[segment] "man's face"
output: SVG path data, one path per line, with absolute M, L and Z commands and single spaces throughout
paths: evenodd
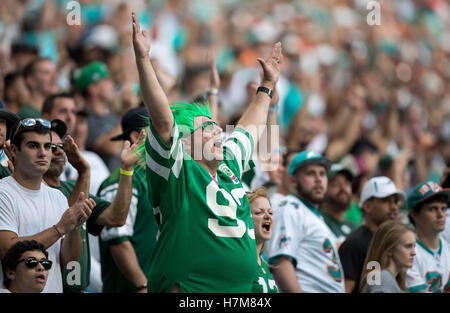
M 66 155 L 64 151 L 59 145 L 63 144 L 63 143 L 60 137 L 56 132 L 52 131 L 52 144 L 56 144 L 58 146 L 52 152 L 51 163 L 49 168 L 48 173 L 57 177 L 59 177 L 63 171 L 65 167 L 66 163 Z
M 114 89 L 114 83 L 112 79 L 108 77 L 99 81 L 97 84 L 98 91 L 100 99 L 108 103 L 112 102 L 114 99 L 114 94 L 115 96 Z
M 43 267 L 41 263 L 38 263 L 36 267 L 30 269 L 23 261 L 16 265 L 16 270 L 8 270 L 7 273 L 8 276 L 11 280 L 11 285 L 13 285 L 22 292 L 29 293 L 40 293 L 44 288 L 46 284 L 48 276 L 48 271 Z M 45 259 L 45 255 L 42 251 L 38 250 L 33 250 L 24 252 L 19 260 L 29 257 L 33 257 L 38 260 Z
M 368 200 L 364 203 L 365 210 L 368 218 L 369 218 L 377 225 L 379 225 L 388 219 L 393 220 L 398 220 L 399 208 L 401 203 L 399 195 L 394 194 L 385 198 L 372 198 Z
M 327 190 L 328 180 L 326 174 L 326 170 L 324 166 L 316 164 L 311 164 L 299 169 L 294 178 L 298 195 L 305 199 L 305 200 L 314 204 L 320 204 L 324 200 L 325 194 Z
M 205 125 L 204 123 L 207 121 L 213 121 L 209 118 L 204 116 L 199 116 L 194 119 L 194 127 L 195 131 L 191 135 L 191 141 L 190 145 L 191 149 L 191 155 L 195 160 L 209 164 L 209 167 L 217 167 L 223 159 L 223 153 L 222 130 L 218 125 L 202 128 L 201 125 Z
M 438 234 L 443 231 L 445 227 L 447 207 L 447 203 L 440 201 L 432 201 L 434 202 L 427 203 L 423 205 L 419 212 L 413 211 L 412 209 L 410 213 L 414 219 L 415 225 L 416 223 L 416 228 L 421 230 L 426 233 Z
M 42 176 L 48 169 L 50 165 L 52 155 L 51 148 L 51 142 L 50 133 L 46 134 L 39 134 L 32 131 L 28 131 L 23 134 L 24 137 L 22 141 L 20 150 L 14 145 L 12 145 L 14 161 L 14 165 L 18 171 L 19 170 L 29 177 Z
M 72 135 L 75 127 L 76 118 L 75 105 L 75 101 L 71 98 L 62 97 L 60 98 L 55 98 L 53 106 L 52 111 L 44 116 L 42 116 L 48 120 L 51 120 L 56 118 L 62 120 L 66 124 L 67 128 L 67 133 Z
M 78 147 L 84 147 L 88 134 L 88 126 L 86 117 L 78 115 L 76 118 L 76 121 L 74 130 L 73 137 Z
M 349 206 L 351 201 L 352 191 L 351 187 L 351 183 L 344 174 L 338 173 L 330 180 L 328 184 L 328 188 L 326 194 L 326 201 L 331 204 L 335 207 L 345 211 Z
M 35 71 L 31 77 L 34 83 L 34 88 L 44 95 L 47 96 L 58 92 L 57 77 L 57 73 L 55 65 L 49 60 L 45 60 L 38 63 L 35 68 Z
M 0 149 L 3 149 L 3 144 L 4 144 L 6 140 L 7 128 L 6 120 L 2 118 L 0 118 Z

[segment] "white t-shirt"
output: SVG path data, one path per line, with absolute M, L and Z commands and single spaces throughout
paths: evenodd
M 427 247 L 416 237 L 416 254 L 412 268 L 408 269 L 406 280 L 406 286 L 410 292 L 416 292 L 425 291 L 435 293 L 450 292 L 450 250 L 448 245 L 444 240 L 440 239 L 439 249 L 434 251 Z
M 104 180 L 110 176 L 110 172 L 104 161 L 100 157 L 99 155 L 94 152 L 90 151 L 82 151 L 81 154 L 86 160 L 89 164 L 91 173 L 90 178 L 90 188 L 89 190 L 92 195 L 97 195 L 97 191 Z
M 267 245 L 266 254 L 270 263 L 275 263 L 278 258 L 282 256 L 286 256 L 290 257 L 295 265 L 296 276 L 301 289 L 305 292 L 316 293 L 345 293 L 344 277 L 342 266 L 340 262 L 337 248 L 335 235 L 331 232 L 318 212 L 317 209 L 309 208 L 298 198 L 290 194 L 285 200 L 280 203 L 280 206 L 274 209 L 274 228 L 272 236 Z
M 58 223 L 62 215 L 69 206 L 66 198 L 60 191 L 42 184 L 39 190 L 31 190 L 22 186 L 11 176 L 0 179 L 0 230 L 10 231 L 16 233 L 18 237 L 33 236 Z M 43 292 L 57 293 L 61 293 L 63 289 L 62 279 L 60 267 L 60 257 L 61 239 L 60 239 L 47 249 L 49 255 L 49 259 L 53 261 L 53 265 L 49 273 L 47 282 Z M 3 286 L 3 274 L 0 270 L 0 286 Z

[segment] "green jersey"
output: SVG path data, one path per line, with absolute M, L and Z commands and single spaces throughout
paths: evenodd
M 167 147 L 150 123 L 146 146 L 147 177 L 149 185 L 149 197 L 160 222 L 160 232 L 153 255 L 149 283 L 149 292 L 170 292 L 175 284 L 179 285 L 181 292 L 251 292 L 253 279 L 256 273 L 257 263 L 254 231 L 249 202 L 241 183 L 241 174 L 252 167 L 253 143 L 251 136 L 241 128 L 237 128 L 224 143 L 224 159 L 218 168 L 216 177 L 212 177 L 209 172 L 184 151 L 177 127 L 174 123 L 171 146 Z
M 7 177 L 11 175 L 11 173 L 7 167 L 0 165 L 0 179 Z
M 82 242 L 82 253 L 79 261 L 79 269 L 77 266 L 66 268 L 62 267 L 62 272 L 64 292 L 79 292 L 86 289 L 90 282 L 90 271 L 91 267 L 90 256 L 89 239 L 88 232 L 96 237 L 104 227 L 102 225 L 94 224 L 97 219 L 110 204 L 109 202 L 105 201 L 98 197 L 91 195 L 88 196 L 96 202 L 96 204 L 89 218 L 82 226 L 80 231 Z M 67 199 L 69 199 L 75 186 L 74 182 L 66 181 L 60 181 L 60 187 L 50 186 L 61 191 Z M 81 271 L 77 274 L 78 269 Z
M 258 266 L 257 275 L 256 273 L 256 278 L 253 282 L 253 287 L 252 292 L 255 293 L 278 293 L 278 289 L 274 280 L 269 270 L 267 263 L 261 258 L 261 266 Z
M 156 235 L 158 230 L 158 226 L 153 212 L 153 208 L 150 203 L 148 197 L 148 190 L 145 171 L 137 165 L 134 169 L 134 173 L 132 181 L 132 197 L 128 215 L 125 225 L 118 227 L 105 227 L 100 236 L 100 253 L 102 270 L 103 292 L 135 292 L 135 287 L 122 273 L 114 261 L 110 252 L 110 246 L 118 244 L 125 241 L 130 241 L 134 249 L 140 268 L 147 277 L 150 285 L 149 277 L 151 257 L 156 240 Z M 99 187 L 98 195 L 105 199 L 112 201 L 117 191 L 120 177 L 119 169 L 116 169 Z
M 345 220 L 342 222 L 338 220 L 332 216 L 324 212 L 321 212 L 321 216 L 322 215 L 325 222 L 330 229 L 334 234 L 336 237 L 337 243 L 340 244 L 356 229 L 358 228 L 358 225 L 357 225 L 351 221 Z

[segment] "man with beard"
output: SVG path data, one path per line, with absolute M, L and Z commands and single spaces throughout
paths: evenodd
M 406 198 L 403 192 L 398 189 L 392 180 L 387 177 L 381 176 L 369 179 L 363 187 L 359 204 L 364 214 L 365 223 L 349 235 L 339 248 L 339 255 L 344 269 L 346 292 L 357 292 L 359 289 L 359 284 L 364 262 L 372 237 L 379 225 L 388 219 L 395 220 L 399 220 L 399 209 L 402 201 Z
M 318 210 L 319 205 L 323 202 L 327 190 L 328 180 L 326 174 L 330 166 L 330 161 L 317 152 L 303 151 L 294 157 L 289 167 L 289 173 L 293 192 L 279 206 L 275 211 L 274 218 L 275 224 L 272 238 L 268 243 L 266 252 L 270 264 L 273 264 L 273 275 L 280 290 L 284 292 L 300 292 L 341 293 L 345 292 L 342 268 L 337 253 L 336 238 L 324 221 Z
M 352 185 L 351 187 L 353 176 L 351 171 L 345 168 L 340 164 L 337 163 L 332 165 L 327 174 L 328 182 L 328 186 L 324 201 L 323 202 L 320 207 L 322 215 L 327 225 L 337 238 L 337 247 L 347 238 L 347 236 L 357 228 L 356 224 L 350 221 L 345 220 L 345 212 L 349 209 L 352 196 Z

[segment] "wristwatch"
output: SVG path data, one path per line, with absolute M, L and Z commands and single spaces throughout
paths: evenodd
M 261 92 L 263 92 L 269 95 L 270 98 L 272 98 L 273 94 L 273 90 L 270 89 L 266 87 L 261 86 L 259 87 L 258 88 L 256 93 Z

